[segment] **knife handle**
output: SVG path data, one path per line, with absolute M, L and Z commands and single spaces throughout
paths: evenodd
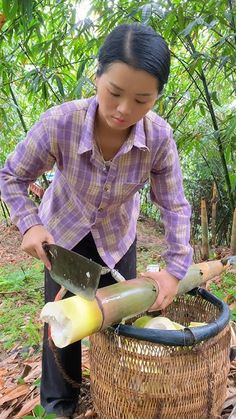
M 50 262 L 52 262 L 53 255 L 51 251 L 50 252 L 50 247 L 48 246 L 50 246 L 48 242 L 44 241 L 43 243 L 42 241 L 42 245 L 44 252 L 45 250 L 46 255 Z
M 111 273 L 112 277 L 119 283 L 120 282 L 126 281 L 126 279 L 115 269 L 111 269 L 106 267 L 102 267 L 101 271 L 101 275 L 108 274 L 106 273 Z
M 116 270 L 115 269 L 111 269 L 111 272 L 110 270 L 112 277 L 118 282 L 122 282 L 127 280 Z

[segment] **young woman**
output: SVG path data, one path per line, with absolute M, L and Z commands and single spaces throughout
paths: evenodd
M 97 92 L 96 97 L 64 103 L 47 111 L 29 132 L 26 139 L 17 145 L 15 152 L 10 156 L 1 172 L 1 196 L 10 206 L 12 219 L 18 226 L 23 236 L 22 249 L 43 261 L 46 267 L 45 281 L 46 301 L 53 301 L 59 286 L 50 279 L 50 266 L 42 247 L 42 242 L 57 243 L 111 268 L 116 267 L 126 279 L 136 278 L 136 225 L 139 212 L 139 190 L 150 180 L 152 201 L 159 206 L 164 224 L 167 249 L 165 256 L 166 268 L 159 272 L 145 272 L 145 276 L 153 278 L 159 285 L 159 294 L 153 308 L 162 309 L 171 303 L 177 291 L 178 283 L 184 276 L 191 262 L 192 251 L 189 242 L 190 220 L 190 208 L 184 196 L 178 157 L 170 126 L 160 117 L 151 111 L 154 104 L 168 79 L 170 62 L 170 52 L 164 39 L 149 27 L 134 23 L 130 25 L 126 24 L 116 27 L 107 38 L 99 53 L 96 83 Z M 47 333 L 45 332 L 41 389 L 41 401 L 47 412 L 54 413 L 59 417 L 70 417 L 76 408 L 78 392 L 63 379 L 55 364 L 53 356 L 47 344 Z M 80 341 L 60 351 L 63 366 L 69 375 L 80 383 L 81 377 L 81 348 Z M 38 209 L 29 198 L 27 191 L 29 183 L 55 166 L 55 175 L 53 181 L 45 193 Z M 114 281 L 109 274 L 102 278 L 100 286 L 110 285 Z

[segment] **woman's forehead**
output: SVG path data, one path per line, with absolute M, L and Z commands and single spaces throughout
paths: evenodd
M 125 63 L 121 62 L 113 62 L 102 75 L 102 76 L 110 86 L 120 91 L 129 89 L 134 91 L 136 95 L 141 96 L 149 96 L 153 94 L 153 91 L 156 91 L 158 82 L 156 77 L 155 77 L 146 71 L 141 69 L 137 69 Z

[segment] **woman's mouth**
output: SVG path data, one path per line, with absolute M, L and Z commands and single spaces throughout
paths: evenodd
M 117 123 L 122 124 L 126 122 L 125 120 L 120 118 L 114 117 L 113 118 Z

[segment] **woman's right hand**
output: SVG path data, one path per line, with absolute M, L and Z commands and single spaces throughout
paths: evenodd
M 23 237 L 23 239 L 21 245 L 21 249 L 30 255 L 41 260 L 45 264 L 46 268 L 50 270 L 51 269 L 51 265 L 42 246 L 43 243 L 46 242 L 49 244 L 54 244 L 55 242 L 51 234 L 41 225 L 35 225 L 33 226 L 27 230 Z

